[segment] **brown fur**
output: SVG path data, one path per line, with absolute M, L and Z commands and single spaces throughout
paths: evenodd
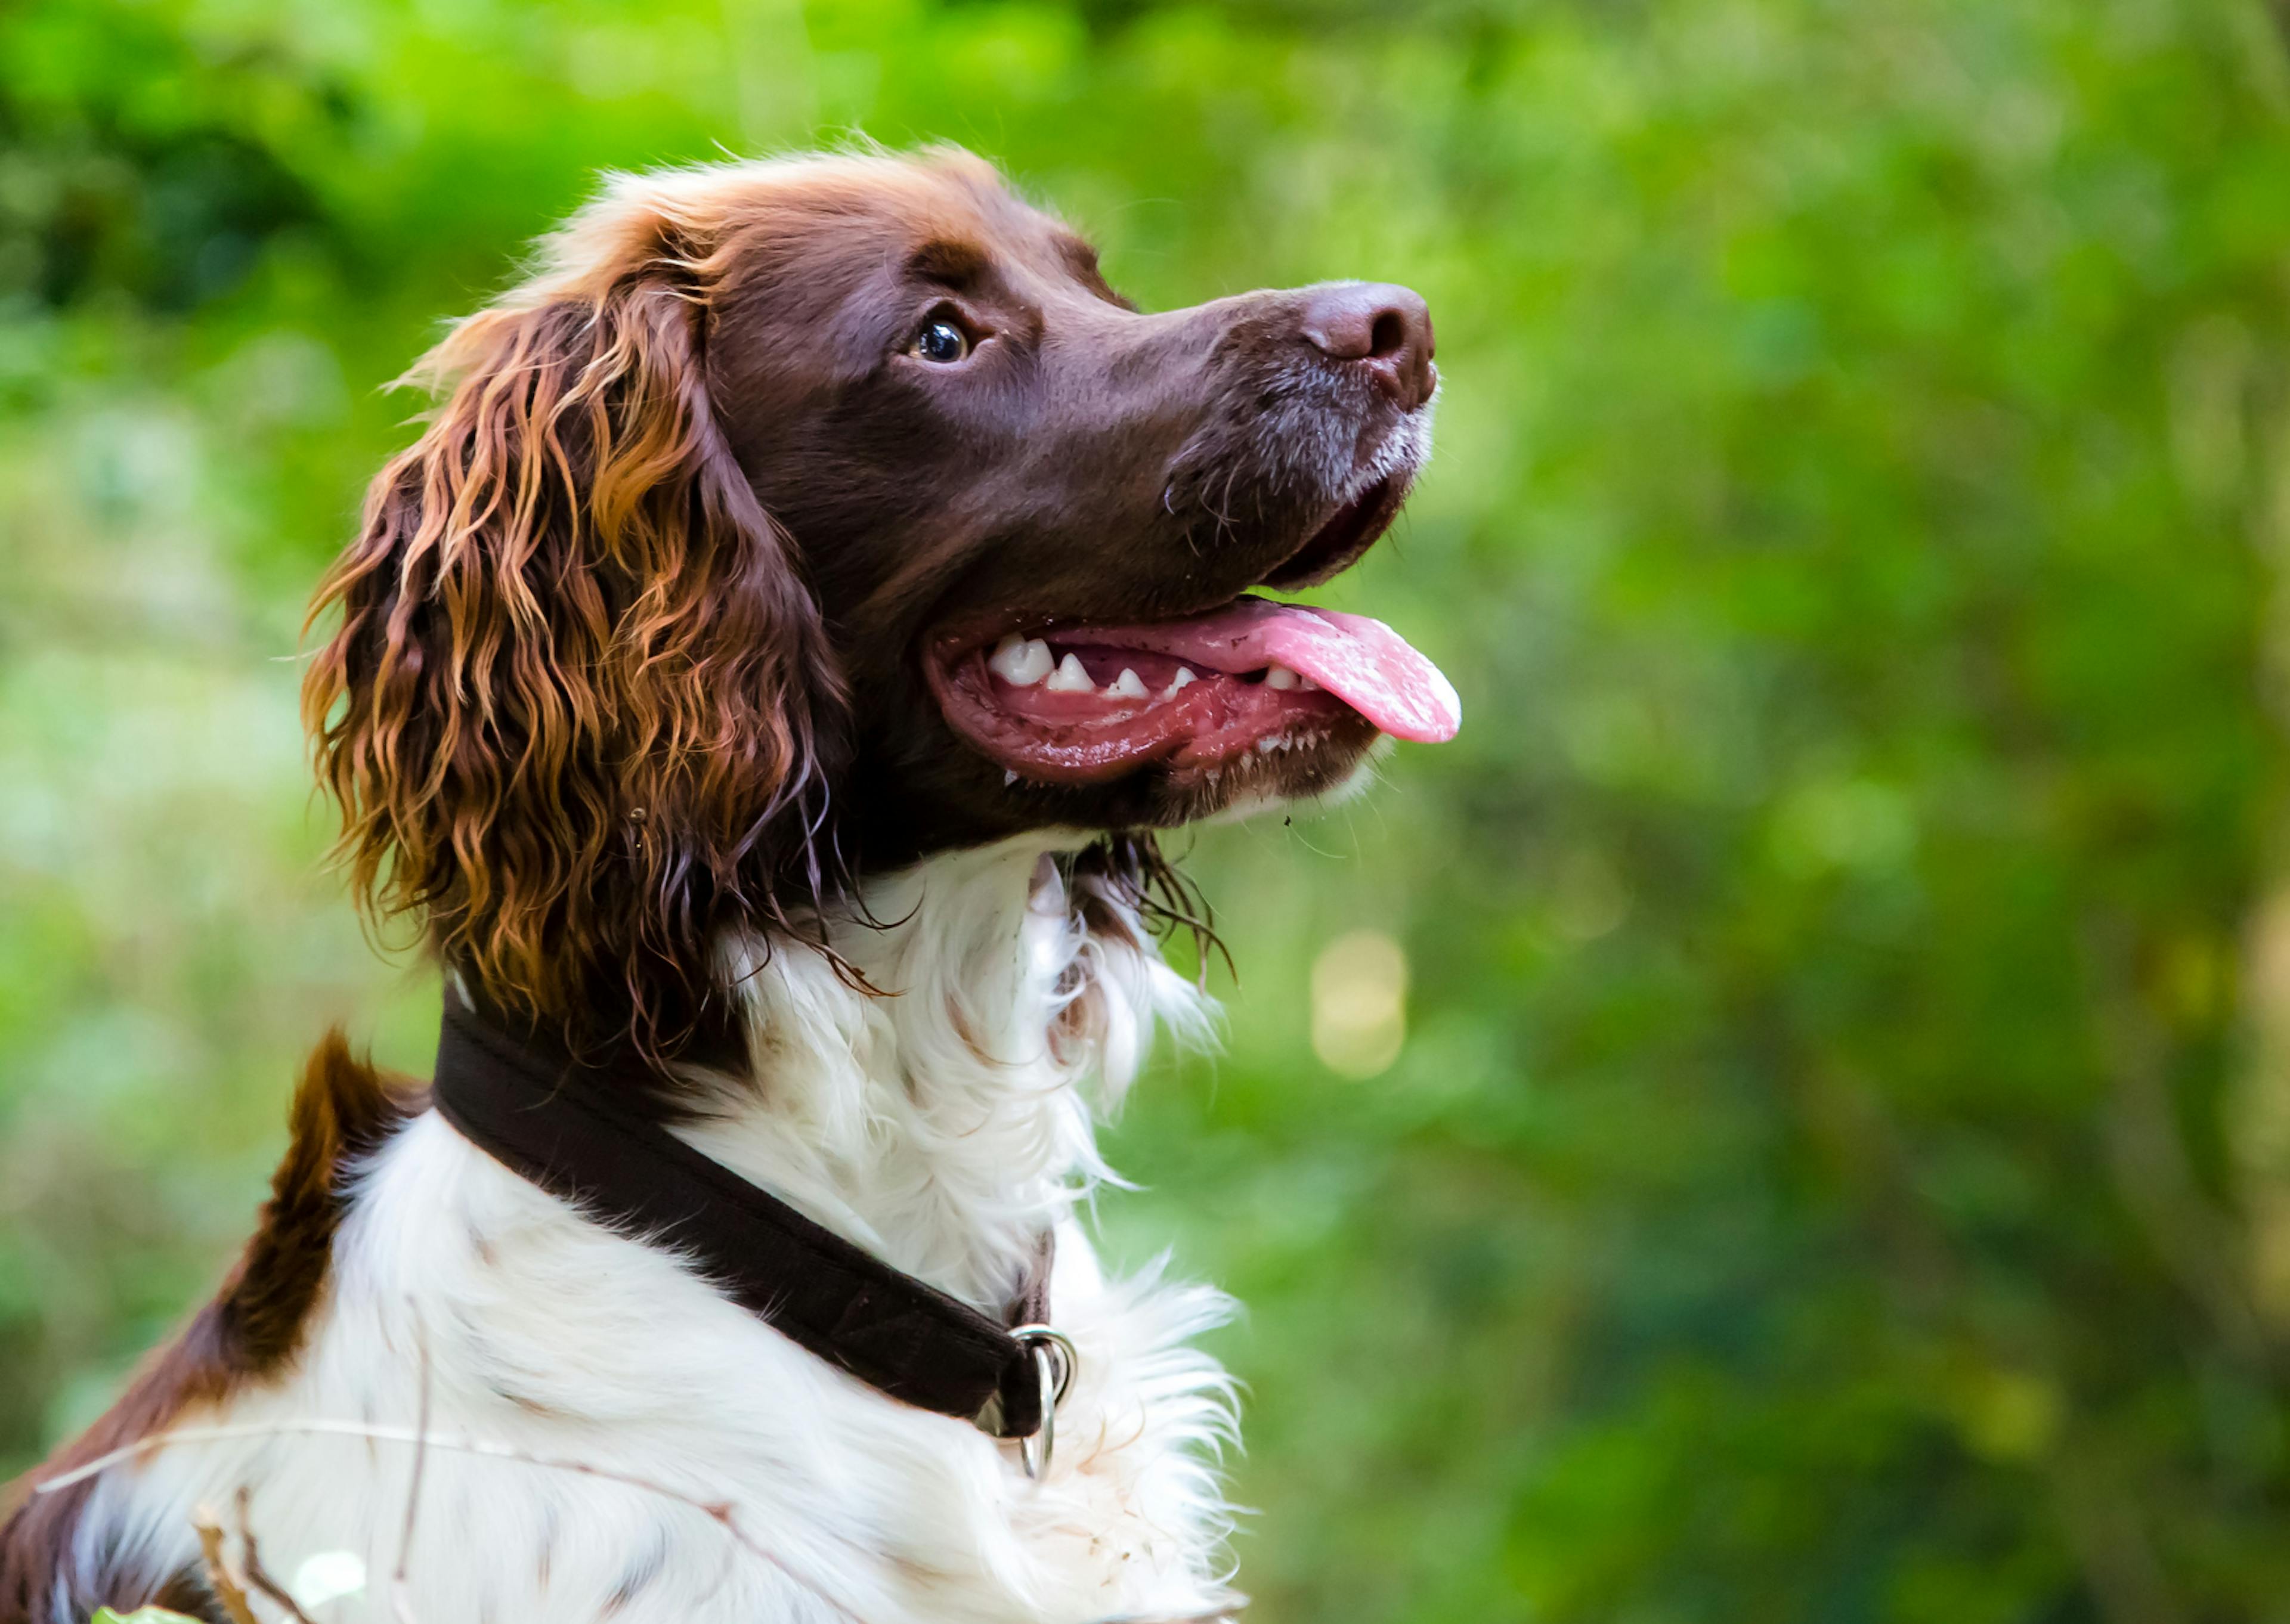
M 372 484 L 361 535 L 324 581 L 312 612 L 343 617 L 306 677 L 305 703 L 322 781 L 342 808 L 341 851 L 358 896 L 374 914 L 423 918 L 432 948 L 509 1009 L 556 1018 L 575 1040 L 572 1012 L 601 1007 L 645 1050 L 669 1049 L 699 1020 L 709 938 L 733 914 L 789 924 L 773 884 L 786 856 L 766 836 L 817 828 L 823 808 L 819 755 L 837 692 L 818 612 L 781 535 L 725 448 L 702 382 L 701 356 L 709 280 L 664 219 L 621 241 L 587 282 L 534 305 L 505 304 L 467 320 L 416 371 L 454 388 L 440 415 Z
M 715 952 L 727 928 L 810 938 L 853 877 L 1036 828 L 1111 831 L 1072 866 L 1075 883 L 1206 936 L 1206 915 L 1151 837 L 1245 796 L 1309 794 L 1343 780 L 1375 738 L 1364 716 L 1336 725 L 1315 749 L 1242 758 L 1220 776 L 1147 763 L 1099 783 L 1024 782 L 957 735 L 929 692 L 925 655 L 1028 624 L 1122 623 L 1208 612 L 1255 586 L 1305 586 L 1347 565 L 1390 520 L 1414 463 L 1356 490 L 1375 448 L 1392 444 L 1434 388 L 1428 316 L 1412 293 L 1383 311 L 1406 340 L 1390 352 L 1323 333 L 1333 297 L 1358 318 L 1393 292 L 1365 284 L 1252 293 L 1150 316 L 1109 289 L 1087 245 L 965 154 L 709 166 L 618 180 L 544 246 L 535 275 L 454 330 L 411 375 L 447 396 L 425 433 L 374 480 L 359 535 L 323 583 L 312 613 L 331 625 L 303 690 L 320 780 L 341 808 L 340 852 L 370 918 L 408 916 L 477 1001 L 557 1028 L 574 1049 L 629 1045 L 651 1060 L 707 1057 L 736 1027 Z M 293 1104 L 293 1139 L 257 1234 L 221 1290 L 50 1474 L 147 1437 L 290 1367 L 325 1288 L 345 1172 L 420 1104 L 350 1057 L 338 1034 L 314 1053 Z M 130 1552 L 70 1548 L 92 1493 L 84 1486 L 19 1501 L 0 1535 L 0 1624 L 76 1618 L 98 1603 L 199 1602 L 199 1576 L 129 1572 Z M 917 336 L 949 323 L 969 336 L 964 366 L 931 365 Z
M 921 649 L 945 631 L 1010 618 L 1133 620 L 1201 612 L 1259 583 L 1293 586 L 1349 562 L 1310 547 L 1364 456 L 1419 405 L 1307 340 L 1317 292 L 1260 292 L 1149 316 L 1109 289 L 1088 245 L 967 154 L 939 149 L 911 159 L 849 156 L 622 176 L 542 245 L 532 276 L 454 330 L 408 377 L 447 392 L 428 430 L 374 481 L 361 533 L 321 587 L 312 618 L 334 623 L 304 687 L 321 782 L 341 806 L 340 854 L 370 917 L 409 919 L 481 1001 L 552 1028 L 575 1050 L 630 1045 L 648 1060 L 724 1059 L 735 1029 L 714 950 L 727 926 L 808 937 L 851 876 L 1045 826 L 1141 831 L 1189 821 L 1243 791 L 1306 794 L 1342 780 L 1375 736 L 1365 720 L 1340 718 L 1322 750 L 1237 766 L 1217 788 L 1149 769 L 1093 786 L 1020 784 L 953 733 L 925 689 Z M 918 327 L 935 316 L 978 336 L 978 365 L 932 370 L 909 354 Z
M 184 1420 L 241 1388 L 276 1377 L 296 1358 L 327 1277 L 347 1174 L 425 1104 L 419 1093 L 355 1058 L 337 1029 L 312 1052 L 292 1100 L 289 1141 L 255 1233 L 213 1300 L 197 1311 L 176 1338 L 148 1361 L 115 1406 L 84 1434 L 4 1497 L 12 1514 L 0 1529 L 0 1624 L 50 1620 L 60 1602 L 80 1619 L 100 1604 L 126 1609 L 150 1603 L 196 1612 L 210 1604 L 196 1574 L 136 1572 L 95 1556 L 84 1564 L 70 1548 L 93 1480 L 45 1496 L 32 1493 L 36 1484 Z

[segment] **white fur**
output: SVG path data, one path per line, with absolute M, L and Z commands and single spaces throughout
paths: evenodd
M 227 1508 L 242 1485 L 266 1565 L 284 1579 L 322 1553 L 349 1552 L 312 1567 L 367 1581 L 315 1610 L 319 1624 L 394 1619 L 390 1577 L 403 1563 L 416 1624 L 537 1620 L 942 1624 L 1213 1618 L 1238 1604 L 1223 1581 L 1227 1516 L 1213 1464 L 1234 1428 L 1228 1377 L 1186 1340 L 1225 1315 L 1219 1294 L 1144 1276 L 1108 1282 L 1076 1220 L 1076 1203 L 1102 1178 L 1085 1084 L 1109 1107 L 1132 1077 L 1157 1016 L 1197 1029 L 1205 1006 L 1161 961 L 1125 904 L 1101 897 L 1093 931 L 1038 837 L 933 860 L 869 889 L 868 916 L 835 927 L 836 945 L 885 996 L 858 991 L 813 951 L 729 942 L 751 1020 L 753 1076 L 704 1077 L 711 1116 L 688 1137 L 714 1157 L 897 1265 L 984 1308 L 1006 1301 L 1044 1225 L 1058 1226 L 1052 1314 L 1081 1354 L 1047 1480 L 1029 1482 L 1013 1445 L 886 1397 L 780 1336 L 663 1252 L 591 1225 L 469 1146 L 434 1113 L 411 1122 L 366 1168 L 336 1244 L 335 1270 L 305 1354 L 288 1380 L 184 1422 L 259 1425 L 316 1420 L 415 1428 L 427 1365 L 429 1430 L 592 1465 L 726 1510 L 749 1550 L 701 1509 L 649 1488 L 525 1462 L 427 1450 L 411 1548 L 401 1550 L 416 1452 L 398 1442 L 288 1435 L 183 1444 L 105 1476 L 81 1531 L 90 1543 L 131 1532 L 159 1570 L 196 1559 L 186 1513 L 199 1501 Z

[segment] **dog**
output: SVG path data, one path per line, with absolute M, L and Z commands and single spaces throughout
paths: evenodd
M 1231 1381 L 1191 1340 L 1227 1313 L 1213 1290 L 1101 1272 L 1075 1213 L 1106 1169 L 1092 1126 L 1131 1082 L 1156 1026 L 1202 1029 L 1205 998 L 1162 961 L 1157 932 L 1204 918 L 1154 832 L 1349 788 L 1386 738 L 1444 739 L 1460 714 L 1446 680 L 1380 622 L 1261 599 L 1341 572 L 1387 530 L 1427 457 L 1437 372 L 1425 301 L 1396 285 L 1333 283 L 1147 315 L 1108 286 L 1090 245 L 959 150 L 749 161 L 610 178 L 508 295 L 455 326 L 412 375 L 444 402 L 372 486 L 360 533 L 318 589 L 304 709 L 353 888 L 376 918 L 417 920 L 449 989 L 435 1094 L 374 1071 L 332 1035 L 309 1060 L 260 1226 L 222 1287 L 100 1422 L 20 1484 L 0 1543 L 0 1621 L 64 1624 L 151 1602 L 201 1618 L 853 1621 L 1214 1620 L 1236 1611 L 1217 1454 L 1235 1436 Z

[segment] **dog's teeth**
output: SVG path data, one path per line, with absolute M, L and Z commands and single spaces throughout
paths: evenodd
M 1297 687 L 1301 680 L 1299 675 L 1288 668 L 1276 664 L 1269 668 L 1263 679 L 1266 686 L 1277 690 L 1290 690 Z
M 1016 785 L 1020 780 L 1020 775 L 1013 770 L 1005 769 L 1005 788 Z
M 1163 699 L 1173 698 L 1183 688 L 1198 680 L 1189 668 L 1180 665 L 1173 678 L 1163 694 Z
M 1300 675 L 1297 685 L 1297 692 L 1318 692 L 1321 685 L 1312 679 Z
M 1108 685 L 1104 691 L 1109 696 L 1125 699 L 1141 699 L 1148 697 L 1148 691 L 1133 668 L 1125 668 L 1115 681 Z
M 1269 755 L 1282 747 L 1283 740 L 1277 737 L 1259 739 L 1255 744 L 1255 751 L 1261 755 Z
M 1095 691 L 1095 686 L 1077 656 L 1069 652 L 1047 676 L 1045 686 L 1050 692 L 1091 692 Z M 1048 652 L 1045 646 L 1045 658 Z
M 1053 663 L 1047 644 L 1040 639 L 1021 639 L 1013 634 L 1002 639 L 988 661 L 989 670 L 1013 686 L 1031 686 L 1051 675 Z

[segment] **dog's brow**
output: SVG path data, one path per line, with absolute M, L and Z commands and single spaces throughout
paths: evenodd
M 965 239 L 936 238 L 924 244 L 909 257 L 906 268 L 909 276 L 959 288 L 976 280 L 990 267 L 991 256 L 981 244 Z
M 1096 295 L 1125 309 L 1135 310 L 1137 307 L 1107 283 L 1101 273 L 1097 250 L 1086 241 L 1069 233 L 1059 232 L 1052 238 L 1054 248 L 1074 276 Z

